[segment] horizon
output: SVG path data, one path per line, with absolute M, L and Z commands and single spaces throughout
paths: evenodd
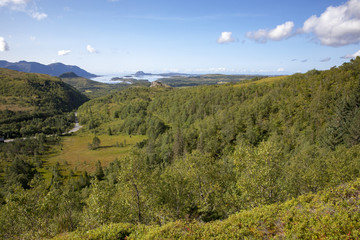
M 107 74 L 133 73 L 140 71 L 155 73 L 175 72 L 201 74 L 217 74 L 286 75 L 306 72 L 312 69 L 325 70 L 335 66 L 339 66 L 360 54 L 360 0 L 350 0 L 346 1 L 334 0 L 312 2 L 308 0 L 290 4 L 283 0 L 272 2 L 257 0 L 250 2 L 241 2 L 233 0 L 207 2 L 203 0 L 194 2 L 186 0 L 180 2 L 160 0 L 151 1 L 139 0 L 99 0 L 91 2 L 81 0 L 77 1 L 8 0 L 0 2 L 0 50 L 0 58 L 10 62 L 29 61 L 42 63 L 46 65 L 57 62 L 67 65 L 74 65 L 98 75 Z

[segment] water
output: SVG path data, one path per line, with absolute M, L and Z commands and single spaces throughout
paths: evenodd
M 104 83 L 110 84 L 125 83 L 123 82 L 131 84 L 130 82 L 126 82 L 126 78 L 127 79 L 146 80 L 147 80 L 150 82 L 152 82 L 162 78 L 166 78 L 165 76 L 157 75 L 147 75 L 139 76 L 137 77 L 132 74 L 108 74 L 110 75 L 105 75 L 93 78 L 90 79 L 92 80 Z M 115 78 L 117 78 L 123 78 L 125 81 L 116 81 L 110 79 Z

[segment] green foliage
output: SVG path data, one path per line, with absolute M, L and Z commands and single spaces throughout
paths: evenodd
M 88 98 L 69 85 L 57 78 L 42 74 L 24 73 L 6 69 L 0 69 L 0 135 L 9 138 L 34 135 L 41 132 L 46 134 L 63 133 L 74 122 L 73 114 L 69 115 L 64 114 L 64 112 L 70 112 L 88 100 Z
M 282 154 L 282 149 L 273 142 L 271 140 L 266 142 L 261 142 L 258 147 L 246 146 L 247 145 L 239 146 L 234 153 L 234 163 L 236 167 L 237 179 L 237 185 L 239 188 L 243 198 L 243 202 L 246 207 L 254 207 L 272 203 L 282 200 L 281 196 L 282 192 L 282 183 L 284 180 L 284 175 L 282 172 L 284 169 L 284 160 Z
M 90 149 L 94 150 L 98 148 L 99 148 L 101 142 L 99 138 L 96 136 L 95 135 L 92 141 L 92 144 L 90 145 Z
M 360 182 L 354 180 L 360 176 L 360 160 L 359 131 L 360 57 L 353 61 L 327 71 L 312 70 L 305 74 L 233 84 L 177 89 L 135 87 L 92 100 L 81 106 L 78 113 L 87 135 L 101 134 L 104 146 L 96 151 L 88 151 L 94 156 L 106 147 L 105 138 L 115 138 L 119 134 L 130 134 L 126 141 L 136 138 L 133 134 L 146 134 L 129 155 L 113 155 L 114 162 L 106 166 L 99 156 L 98 173 L 90 175 L 76 171 L 75 176 L 54 177 L 58 172 L 54 172 L 52 185 L 46 184 L 32 185 L 30 181 L 28 190 L 8 183 L 3 178 L 2 197 L 4 203 L 1 207 L 5 214 L 0 216 L 3 238 L 28 238 L 32 234 L 39 238 L 77 229 L 75 233 L 62 236 L 84 239 L 90 238 L 163 239 L 247 239 L 293 238 L 304 239 L 329 238 L 356 238 L 359 234 L 358 196 L 360 191 Z M 9 161 L 6 166 L 22 153 L 24 161 L 34 166 L 34 161 L 46 148 L 40 144 L 45 138 L 39 136 L 39 141 L 33 144 L 18 145 L 19 153 L 9 145 L 10 151 L 1 152 L 1 157 Z M 43 199 L 38 202 L 49 206 L 47 216 L 34 199 L 39 195 Z M 29 211 L 37 223 L 31 226 L 26 215 Z M 18 215 L 25 220 L 17 226 L 9 226 L 19 220 Z M 60 200 L 64 201 L 62 207 L 54 207 Z M 47 231 L 38 229 L 45 225 L 49 227 Z M 54 198 L 43 198 L 51 193 Z M 113 136 L 107 135 L 110 127 Z M 121 149 L 119 144 L 112 151 Z
M 16 157 L 14 161 L 11 164 L 5 171 L 6 175 L 5 177 L 6 179 L 7 184 L 11 185 L 13 184 L 17 185 L 18 183 L 23 189 L 29 188 L 29 184 L 36 172 L 36 171 L 33 166 L 19 157 Z
M 249 210 L 240 212 L 231 216 L 225 220 L 206 223 L 195 221 L 181 221 L 171 222 L 161 226 L 152 226 L 117 224 L 109 224 L 88 232 L 75 232 L 68 235 L 55 237 L 55 239 L 114 239 L 114 235 L 120 238 L 133 239 L 294 239 L 320 239 L 324 238 L 337 239 L 356 239 L 360 233 L 360 215 L 358 210 L 359 204 L 358 196 L 360 192 L 360 180 L 357 180 L 344 185 L 314 194 L 308 194 L 285 202 L 259 207 Z
M 255 81 L 264 78 L 264 76 L 259 76 L 254 78 L 254 76 L 252 75 L 232 75 L 212 74 L 205 74 L 207 75 L 192 76 L 188 77 L 184 76 L 178 76 L 165 78 L 158 80 L 160 82 L 164 84 L 168 85 L 172 87 L 184 87 L 204 85 L 211 85 L 218 84 L 233 83 L 251 80 Z
M 104 176 L 105 176 L 104 173 L 103 169 L 101 165 L 101 163 L 99 160 L 96 165 L 95 175 L 96 179 L 101 180 L 103 180 Z

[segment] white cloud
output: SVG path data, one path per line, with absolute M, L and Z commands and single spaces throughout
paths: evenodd
M 277 72 L 284 72 L 286 70 L 283 68 L 279 68 L 278 67 Z
M 217 40 L 218 43 L 220 44 L 234 42 L 235 40 L 236 39 L 232 37 L 232 32 L 222 32 L 220 36 Z
M 89 53 L 98 53 L 98 52 L 95 48 L 88 44 L 86 48 Z
M 348 2 L 342 5 L 335 7 L 331 6 L 327 8 L 325 12 L 324 12 L 318 17 L 314 15 L 307 19 L 303 25 L 302 32 L 309 33 L 313 33 L 320 41 L 321 45 L 334 46 L 342 46 L 356 43 L 360 43 L 360 0 L 349 0 Z
M 342 57 L 342 58 L 347 59 L 352 59 L 357 57 L 360 56 L 360 50 L 358 51 L 357 52 L 353 54 L 349 54 Z
M 38 8 L 36 3 L 35 0 L 0 0 L 0 7 L 7 7 L 14 11 L 18 11 L 27 13 L 28 15 L 37 20 L 42 20 L 46 18 L 47 18 L 47 14 L 45 13 L 38 12 Z
M 0 0 L 0 7 L 8 7 L 12 9 L 13 10 L 23 11 L 30 0 Z
M 255 40 L 255 41 L 264 43 L 268 40 L 272 40 L 277 41 L 291 37 L 293 34 L 294 23 L 292 21 L 288 21 L 283 24 L 279 25 L 276 26 L 276 28 L 269 30 L 262 29 L 255 31 L 246 33 L 246 37 Z
M 0 52 L 2 52 L 9 51 L 9 47 L 8 44 L 3 37 L 0 37 Z
M 44 13 L 34 12 L 32 13 L 31 14 L 31 15 L 34 19 L 39 20 L 43 20 L 43 19 L 47 18 L 47 14 Z
M 327 62 L 331 60 L 331 57 L 328 57 L 321 59 L 320 62 Z
M 59 57 L 60 56 L 69 55 L 71 52 L 71 50 L 61 50 L 59 51 L 58 52 Z

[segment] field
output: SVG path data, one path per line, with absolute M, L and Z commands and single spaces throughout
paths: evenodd
M 282 80 L 289 76 L 283 75 L 285 76 L 278 76 L 262 78 L 262 79 L 254 81 L 249 81 L 237 83 L 235 86 L 238 87 L 242 87 L 247 86 L 252 84 L 256 84 L 271 83 L 281 80 Z
M 103 167 L 106 166 L 117 158 L 119 159 L 127 155 L 135 144 L 145 139 L 145 136 L 134 136 L 124 135 L 116 136 L 102 135 L 96 136 L 101 140 L 100 147 L 94 150 L 90 150 L 88 146 L 92 141 L 94 135 L 86 133 L 64 137 L 61 144 L 47 161 L 47 165 L 51 166 L 59 162 L 65 172 L 72 170 L 75 172 L 86 171 L 90 173 L 95 172 L 95 165 L 98 160 L 100 160 Z

